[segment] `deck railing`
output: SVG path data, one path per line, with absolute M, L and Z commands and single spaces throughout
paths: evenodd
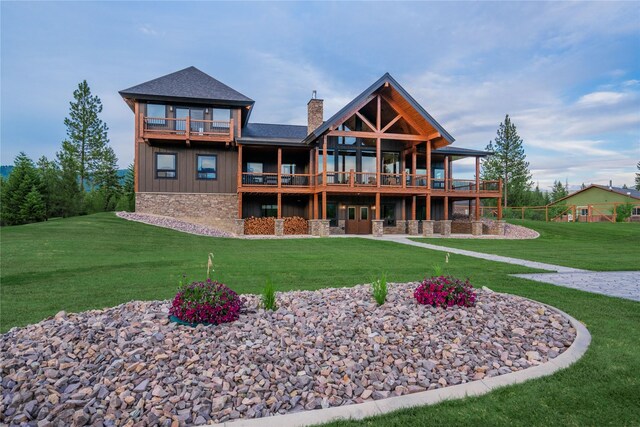
M 155 136 L 168 135 L 189 139 L 193 137 L 205 139 L 208 137 L 212 138 L 225 137 L 233 140 L 233 121 L 196 120 L 189 117 L 185 118 L 151 117 L 143 117 L 143 125 L 142 127 L 143 133 L 152 138 Z

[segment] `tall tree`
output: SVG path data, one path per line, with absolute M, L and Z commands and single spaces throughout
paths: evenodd
M 69 117 L 65 118 L 64 123 L 67 129 L 68 142 L 74 146 L 76 152 L 81 191 L 85 191 L 85 184 L 90 181 L 100 162 L 109 141 L 107 135 L 108 126 L 98 117 L 103 108 L 101 101 L 98 96 L 93 96 L 87 81 L 83 80 L 73 94 L 74 100 L 70 104 Z
M 61 215 L 65 217 L 77 215 L 81 212 L 84 198 L 84 193 L 80 188 L 78 181 L 79 170 L 78 157 L 76 147 L 68 141 L 63 141 L 61 149 L 56 155 L 58 164 L 60 169 L 60 177 L 58 194 L 60 202 Z
M 14 162 L 14 167 L 6 182 L 3 186 L 2 197 L 2 204 L 0 208 L 1 218 L 2 224 L 11 225 L 22 224 L 38 220 L 28 215 L 30 211 L 23 208 L 29 194 L 40 187 L 40 181 L 34 163 L 24 152 L 20 152 Z M 35 195 L 30 196 L 30 202 L 34 201 Z
M 118 160 L 112 147 L 106 146 L 100 156 L 100 162 L 98 162 L 94 175 L 94 183 L 104 202 L 102 210 L 107 211 L 114 210 L 120 191 L 120 186 L 117 163 Z
M 558 181 L 554 181 L 554 182 L 551 193 L 551 201 L 553 202 L 558 200 L 568 195 L 568 192 L 566 188 L 561 182 L 562 181 L 556 180 Z
M 37 169 L 40 180 L 40 189 L 45 207 L 45 219 L 56 216 L 61 216 L 60 189 L 61 170 L 56 162 L 48 160 L 46 156 L 42 156 L 37 163 Z
M 640 173 L 636 172 L 635 181 L 635 188 L 640 191 Z M 637 168 L 640 172 L 640 160 L 637 164 Z
M 482 164 L 482 180 L 492 180 L 503 179 L 503 201 L 505 208 L 509 203 L 513 206 L 518 206 L 523 204 L 532 185 L 530 172 L 523 145 L 523 141 L 519 136 L 516 128 L 507 113 L 504 121 L 498 127 L 496 138 L 487 145 L 486 150 L 494 152 L 494 155 L 485 159 Z
M 135 178 L 134 165 L 133 163 L 128 166 L 125 178 L 123 189 L 123 193 L 125 198 L 127 202 L 126 206 L 127 206 L 126 210 L 131 212 L 135 211 Z

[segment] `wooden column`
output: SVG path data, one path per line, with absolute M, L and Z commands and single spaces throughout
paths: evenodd
M 444 171 L 445 183 L 444 187 L 445 191 L 449 191 L 449 156 L 445 156 L 444 161 Z
M 314 172 L 313 181 L 316 186 L 318 185 L 317 179 L 319 167 L 319 150 L 316 148 L 314 149 L 315 153 Z
M 322 219 L 325 220 L 327 219 L 327 195 L 326 191 L 323 191 L 322 194 Z
M 139 142 L 141 130 L 140 129 L 140 125 L 141 115 L 139 102 L 135 101 L 134 104 L 134 114 L 135 118 L 134 131 L 134 192 L 139 192 L 139 164 L 138 166 L 139 158 Z
M 412 148 L 412 163 L 411 172 L 412 178 L 411 176 L 410 182 L 412 186 L 415 185 L 415 178 L 417 162 L 417 147 L 414 145 Z M 411 218 L 414 219 L 416 218 Z
M 314 185 L 312 184 L 313 180 L 313 174 L 314 174 L 313 170 L 314 150 L 310 150 L 309 155 L 309 160 L 308 173 L 310 177 L 309 184 L 310 186 Z
M 282 152 L 282 148 L 278 146 L 277 153 L 277 187 L 281 189 L 281 178 Z
M 318 193 L 314 193 L 313 198 L 313 219 L 315 220 L 319 219 L 319 208 L 318 197 Z
M 406 220 L 406 197 L 403 197 L 402 200 L 402 205 L 401 220 L 404 221 Z
M 376 220 L 380 220 L 381 212 L 380 214 L 381 206 L 381 197 L 379 191 L 377 194 L 376 192 L 375 203 L 375 208 L 376 212 L 375 217 Z
M 475 167 L 476 171 L 476 180 L 475 178 L 476 193 L 479 193 L 480 191 L 480 186 L 479 188 L 480 181 L 479 177 L 480 171 L 480 157 L 476 157 L 476 163 Z
M 328 136 L 324 135 L 323 140 L 323 181 L 322 179 L 323 186 L 327 186 L 327 178 L 326 180 L 327 172 L 327 137 Z M 323 209 L 324 211 L 324 206 Z
M 426 142 L 426 162 L 427 184 L 427 189 L 431 190 L 431 177 L 432 173 L 431 172 L 432 168 L 431 161 L 431 146 L 432 144 L 430 140 Z
M 480 201 L 479 197 L 476 197 L 475 202 L 475 219 L 476 221 L 480 220 Z
M 548 214 L 548 206 L 545 206 L 545 222 L 548 222 L 549 221 Z
M 238 219 L 242 219 L 243 217 L 243 193 L 239 192 L 241 193 L 238 193 Z
M 377 105 L 376 124 L 376 131 L 378 131 L 379 132 L 381 128 L 381 97 L 379 94 L 377 97 Z
M 377 187 L 381 187 L 381 139 L 377 137 L 376 142 L 376 179 Z
M 426 209 L 425 216 L 426 220 L 431 220 L 431 194 L 427 194 L 426 199 Z
M 497 205 L 498 211 L 498 220 L 501 220 L 502 218 L 502 199 L 500 196 L 498 199 L 498 207 Z
M 449 198 L 450 197 L 446 196 L 444 198 L 444 219 L 445 221 L 449 219 Z M 446 174 L 445 175 L 446 177 Z
M 237 180 L 237 186 L 238 188 L 242 187 L 243 168 L 242 167 L 243 162 L 242 158 L 243 152 L 243 146 L 239 144 L 238 145 L 238 149 Z
M 416 220 L 416 196 L 412 196 L 411 219 L 412 220 Z
M 312 219 L 313 217 L 313 195 L 310 194 L 309 196 L 308 209 L 308 219 Z
M 277 219 L 281 219 L 282 217 L 282 208 L 281 203 L 282 195 L 283 194 L 279 193 L 277 195 Z

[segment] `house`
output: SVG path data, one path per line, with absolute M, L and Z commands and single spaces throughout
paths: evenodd
M 571 220 L 587 222 L 593 222 L 608 221 L 615 222 L 617 210 L 620 205 L 628 204 L 632 204 L 632 209 L 630 221 L 640 221 L 640 191 L 618 187 L 597 185 L 593 184 L 585 188 L 572 193 L 550 204 L 549 207 L 554 206 L 562 206 L 564 213 L 564 220 L 569 219 L 567 214 L 570 212 L 572 216 Z
M 480 199 L 497 198 L 500 207 L 501 182 L 478 180 L 480 159 L 492 153 L 451 146 L 455 139 L 387 73 L 326 121 L 323 116 L 323 101 L 314 95 L 307 104 L 308 124 L 301 126 L 250 122 L 255 101 L 194 67 L 190 67 L 119 92 L 135 115 L 135 186 L 137 211 L 178 217 L 206 217 L 242 232 L 244 218 L 271 216 L 276 218 L 276 234 L 281 233 L 282 218 L 296 216 L 308 219 L 312 235 L 326 235 L 331 233 L 376 234 L 392 233 L 431 234 L 435 228 L 449 234 L 454 201 L 473 201 L 476 208 L 470 219 L 479 220 Z M 476 178 L 472 180 L 455 179 L 453 171 L 456 159 L 475 158 Z M 481 233 L 480 221 L 475 221 L 474 233 Z

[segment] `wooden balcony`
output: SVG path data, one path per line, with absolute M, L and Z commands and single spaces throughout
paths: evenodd
M 188 145 L 190 141 L 230 142 L 234 140 L 234 125 L 233 120 L 225 121 L 201 120 L 197 120 L 189 118 L 145 117 L 141 116 L 140 136 L 145 139 L 168 140 L 185 140 Z
M 413 194 L 430 193 L 434 195 L 468 197 L 498 197 L 501 191 L 501 185 L 499 181 L 444 179 L 429 178 L 422 174 L 380 174 L 380 185 L 378 185 L 377 172 L 330 172 L 314 174 L 288 174 L 243 172 L 239 185 L 240 191 L 265 193 L 274 192 L 311 192 L 324 191 L 345 193 L 354 192 L 397 194 Z

